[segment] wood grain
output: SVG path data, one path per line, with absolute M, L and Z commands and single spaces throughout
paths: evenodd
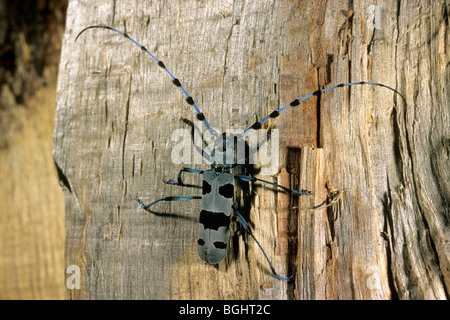
M 98 1 L 94 4 L 70 1 L 58 82 L 54 158 L 66 180 L 66 265 L 80 265 L 84 277 L 81 290 L 68 290 L 67 298 L 208 299 L 447 299 L 450 282 L 448 156 L 449 145 L 448 74 L 449 59 L 448 4 L 441 1 L 420 2 L 398 1 L 380 3 L 381 27 L 375 29 L 367 9 L 372 1 L 309 2 L 299 1 L 241 1 L 123 2 Z M 181 167 L 171 157 L 173 131 L 187 127 L 179 118 L 194 119 L 194 112 L 163 70 L 129 41 L 106 30 L 89 30 L 74 44 L 75 35 L 88 25 L 105 24 L 124 30 L 154 53 L 180 79 L 215 129 L 246 128 L 275 109 L 319 88 L 352 81 L 374 81 L 396 88 L 406 100 L 381 87 L 361 86 L 333 90 L 289 110 L 265 127 L 280 129 L 280 165 L 278 178 L 263 177 L 290 184 L 293 188 L 312 188 L 313 195 L 294 200 L 257 183 L 238 193 L 238 201 L 247 206 L 252 229 L 280 272 L 296 272 L 296 281 L 286 284 L 274 279 L 257 245 L 244 233 L 237 222 L 232 222 L 228 257 L 217 266 L 206 265 L 198 258 L 195 245 L 200 201 L 164 203 L 156 209 L 165 215 L 154 215 L 141 210 L 134 199 L 149 201 L 171 195 L 199 195 L 199 189 L 164 185 L 163 179 L 175 177 Z M 186 175 L 186 183 L 201 184 L 200 176 Z M 312 212 L 308 210 L 324 203 L 330 205 Z M 386 240 L 383 231 L 391 236 Z

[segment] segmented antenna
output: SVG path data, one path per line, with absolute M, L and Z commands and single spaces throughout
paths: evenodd
M 186 101 L 189 105 L 193 106 L 197 114 L 197 119 L 204 122 L 207 128 L 208 129 L 212 129 L 211 128 L 205 118 L 204 114 L 200 110 L 194 101 L 194 100 L 185 89 L 182 85 L 178 78 L 175 77 L 167 68 L 164 63 L 155 56 L 149 51 L 148 51 L 146 47 L 142 45 L 132 38 L 126 33 L 111 27 L 102 25 L 94 25 L 85 28 L 79 33 L 75 39 L 75 43 L 83 32 L 89 29 L 96 28 L 107 29 L 113 31 L 122 35 L 126 38 L 130 40 L 134 43 L 141 48 L 141 50 L 145 52 L 149 55 L 157 62 L 158 66 L 162 68 L 169 74 L 172 79 L 172 83 L 177 87 L 181 89 L 186 96 Z
M 368 85 L 374 85 L 383 87 L 388 89 L 396 93 L 406 102 L 405 98 L 396 90 L 390 87 L 383 84 L 371 82 L 365 82 L 356 82 L 339 84 L 334 86 L 322 89 L 317 90 L 309 94 L 298 99 L 294 100 L 288 104 L 278 109 L 273 111 L 267 116 L 261 120 L 257 121 L 251 126 L 244 131 L 241 136 L 245 135 L 248 131 L 261 129 L 263 123 L 269 119 L 278 117 L 280 114 L 280 112 L 290 107 L 294 107 L 299 105 L 301 101 L 302 101 L 313 96 L 320 96 L 324 92 L 337 88 L 347 86 L 367 84 Z

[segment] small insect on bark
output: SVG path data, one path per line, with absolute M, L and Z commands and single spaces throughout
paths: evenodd
M 373 82 L 359 82 L 345 83 L 318 90 L 291 102 L 278 109 L 273 110 L 270 114 L 256 122 L 240 134 L 232 135 L 225 133 L 220 134 L 211 128 L 204 115 L 178 79 L 168 70 L 164 63 L 126 33 L 105 25 L 93 25 L 85 28 L 76 36 L 75 41 L 87 30 L 96 28 L 110 30 L 123 36 L 132 42 L 153 59 L 172 79 L 172 83 L 182 91 L 186 97 L 186 102 L 195 109 L 197 120 L 202 121 L 206 128 L 216 137 L 210 154 L 199 148 L 197 149 L 211 165 L 210 169 L 206 170 L 191 168 L 181 168 L 176 179 L 165 180 L 167 184 L 186 186 L 182 181 L 183 173 L 199 174 L 203 175 L 202 196 L 170 196 L 157 200 L 145 205 L 140 199 L 136 199 L 140 207 L 148 211 L 150 207 L 161 201 L 179 201 L 197 199 L 202 199 L 199 221 L 198 236 L 198 254 L 202 260 L 211 264 L 218 264 L 225 258 L 228 240 L 228 232 L 231 214 L 235 213 L 239 221 L 248 234 L 254 239 L 268 263 L 275 277 L 284 281 L 290 281 L 294 275 L 286 277 L 282 276 L 277 273 L 265 251 L 252 232 L 247 222 L 233 203 L 233 198 L 236 179 L 246 182 L 261 182 L 275 187 L 294 195 L 310 195 L 311 191 L 303 190 L 292 190 L 272 182 L 246 175 L 232 173 L 234 169 L 246 164 L 248 159 L 255 154 L 266 140 L 262 141 L 252 153 L 243 155 L 238 152 L 235 141 L 242 141 L 249 131 L 261 129 L 263 123 L 272 118 L 277 118 L 281 112 L 290 107 L 296 107 L 304 100 L 313 96 L 317 96 L 329 90 L 346 86 L 361 85 L 368 85 L 379 86 L 391 90 L 402 97 L 398 91 L 386 85 Z

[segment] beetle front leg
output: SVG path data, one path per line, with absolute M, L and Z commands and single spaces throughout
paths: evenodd
M 142 209 L 147 210 L 152 206 L 157 203 L 161 201 L 178 201 L 196 199 L 200 199 L 203 197 L 199 196 L 171 196 L 156 200 L 146 205 L 138 198 L 136 200 Z
M 182 176 L 183 172 L 185 172 L 195 174 L 203 174 L 204 171 L 199 169 L 191 168 L 182 168 L 179 172 L 176 180 L 172 179 L 167 179 L 163 181 L 167 184 L 168 184 L 184 186 L 188 186 L 182 182 Z

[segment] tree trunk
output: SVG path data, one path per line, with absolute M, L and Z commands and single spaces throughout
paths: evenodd
M 56 91 L 58 67 L 64 30 L 67 1 L 54 0 L 36 1 L 12 1 L 0 0 L 0 299 L 63 299 L 65 295 L 64 274 L 64 193 L 59 185 L 52 157 Z
M 58 83 L 54 155 L 61 181 L 66 185 L 66 266 L 79 266 L 81 274 L 81 289 L 67 289 L 68 298 L 107 299 L 292 299 L 447 299 L 450 282 L 449 215 L 450 192 L 448 162 L 449 147 L 448 70 L 448 3 L 434 1 L 415 3 L 408 1 L 385 2 L 374 6 L 371 1 L 307 2 L 237 1 L 128 2 L 98 1 L 94 7 L 87 2 L 70 1 Z M 175 178 L 182 166 L 206 169 L 207 165 L 173 163 L 172 151 L 178 142 L 175 129 L 191 130 L 180 118 L 195 119 L 195 113 L 180 90 L 171 84 L 169 76 L 146 54 L 128 40 L 108 30 L 89 29 L 74 43 L 76 35 L 86 26 L 105 24 L 126 32 L 164 62 L 192 96 L 212 126 L 222 132 L 228 129 L 245 129 L 274 110 L 320 88 L 353 81 L 374 81 L 396 88 L 407 100 L 384 88 L 365 85 L 335 89 L 282 112 L 278 121 L 266 122 L 265 127 L 279 129 L 280 164 L 274 177 L 257 176 L 289 187 L 311 190 L 312 196 L 291 196 L 256 183 L 239 193 L 252 229 L 280 274 L 296 273 L 295 280 L 287 284 L 274 278 L 256 243 L 244 232 L 237 221 L 232 221 L 227 258 L 216 266 L 203 263 L 197 255 L 197 234 L 200 200 L 158 203 L 155 215 L 139 208 L 136 197 L 148 202 L 171 195 L 201 195 L 200 189 L 163 184 L 164 179 Z M 201 176 L 185 174 L 184 183 L 201 185 Z M 276 141 L 276 130 L 270 141 Z

